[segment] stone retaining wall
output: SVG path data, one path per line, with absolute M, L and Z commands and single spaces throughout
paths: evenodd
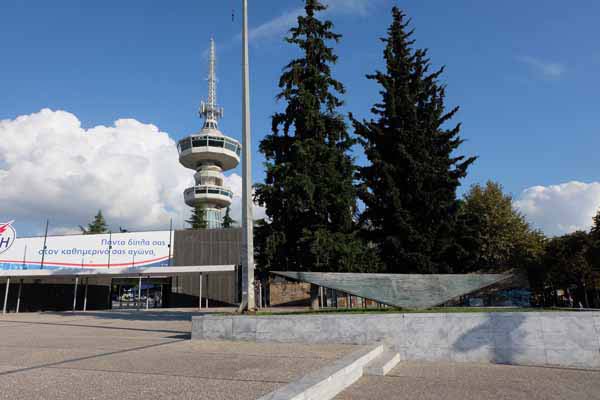
M 385 342 L 396 349 L 404 360 L 472 362 L 487 362 L 504 364 L 575 367 L 579 368 L 600 369 L 600 312 L 530 312 L 526 313 L 503 313 L 363 314 L 298 315 L 264 316 L 202 316 L 193 318 L 192 339 L 265 341 L 291 343 L 317 343 L 366 344 Z
M 282 305 L 297 306 L 306 306 L 310 305 L 310 283 L 294 282 L 280 281 L 282 282 L 272 282 L 269 286 L 269 302 L 270 306 L 278 306 Z

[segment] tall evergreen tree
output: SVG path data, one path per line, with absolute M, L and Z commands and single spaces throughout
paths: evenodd
M 83 234 L 100 234 L 108 232 L 108 228 L 106 222 L 104 218 L 101 210 L 100 209 L 94 218 L 94 220 L 88 225 L 87 229 L 80 225 L 80 228 Z
M 447 130 L 446 123 L 458 112 L 458 107 L 448 111 L 444 110 L 445 85 L 438 83 L 444 68 L 431 73 L 427 50 L 413 48 L 414 41 L 404 13 L 395 6 L 392 11 L 394 21 L 388 31 L 388 37 L 381 40 L 386 44 L 384 54 L 386 69 L 367 76 L 381 85 L 382 101 L 371 108 L 376 120 L 360 122 L 352 118 L 356 133 L 360 136 L 370 165 L 359 169 L 361 183 L 359 194 L 366 207 L 362 217 L 369 239 L 376 244 L 389 272 L 412 272 L 429 273 L 450 271 L 449 259 L 455 251 L 454 229 L 459 204 L 456 197 L 456 190 L 475 158 L 465 158 L 454 154 L 463 141 L 459 136 L 460 124 Z
M 291 270 L 336 271 L 363 270 L 371 258 L 366 256 L 364 247 L 355 233 L 356 190 L 353 184 L 355 168 L 349 152 L 355 142 L 349 135 L 343 118 L 336 110 L 344 103 L 337 97 L 345 91 L 343 85 L 331 76 L 331 65 L 336 63 L 337 57 L 327 42 L 338 42 L 341 36 L 332 31 L 333 23 L 318 19 L 316 14 L 327 8 L 317 0 L 306 0 L 305 15 L 299 16 L 297 26 L 291 29 L 287 42 L 301 49 L 302 57 L 292 60 L 285 68 L 279 82 L 281 91 L 277 98 L 286 102 L 285 110 L 272 117 L 272 132 L 261 141 L 260 148 L 266 159 L 266 183 L 256 185 L 255 199 L 266 207 L 267 221 L 259 226 L 257 238 L 265 242 L 257 244 L 257 262 L 263 268 L 275 268 Z
M 231 228 L 236 222 L 230 215 L 230 207 L 227 207 L 225 215 L 223 219 L 222 227 L 225 228 Z
M 600 210 L 598 210 L 596 214 L 593 218 L 593 222 L 592 227 L 590 231 L 590 235 L 594 241 L 598 243 L 599 246 L 600 244 Z
M 206 211 L 201 205 L 196 205 L 193 209 L 192 214 L 189 220 L 185 221 L 190 224 L 190 229 L 207 229 L 208 225 L 206 218 Z
M 600 272 L 600 209 L 593 218 L 593 224 L 589 234 L 592 248 L 591 251 L 591 260 L 594 270 Z

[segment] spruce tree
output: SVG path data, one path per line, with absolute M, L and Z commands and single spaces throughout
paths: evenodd
M 88 225 L 87 229 L 81 226 L 80 227 L 83 234 L 100 234 L 108 232 L 108 228 L 105 220 L 100 209 L 94 218 L 94 220 Z
M 593 218 L 593 224 L 589 233 L 591 245 L 591 260 L 594 270 L 600 272 L 600 209 Z
M 331 76 L 331 66 L 336 63 L 337 57 L 327 43 L 338 42 L 341 36 L 332 31 L 333 23 L 317 19 L 317 14 L 327 8 L 317 0 L 306 0 L 305 15 L 298 16 L 298 25 L 291 29 L 287 42 L 300 48 L 301 56 L 287 64 L 279 81 L 280 92 L 276 99 L 286 102 L 285 110 L 272 116 L 272 132 L 261 141 L 260 148 L 266 159 L 266 183 L 256 185 L 255 199 L 266 208 L 267 220 L 258 227 L 257 260 L 261 268 L 292 270 L 335 271 L 364 270 L 371 258 L 366 256 L 364 247 L 355 233 L 356 190 L 353 184 L 355 168 L 349 152 L 355 142 L 348 133 L 344 118 L 336 111 L 343 103 L 339 96 L 345 92 L 343 85 Z
M 225 215 L 223 219 L 222 227 L 225 228 L 231 228 L 236 222 L 230 215 L 230 207 L 227 207 Z
M 190 229 L 207 229 L 208 225 L 206 218 L 206 210 L 200 205 L 196 205 L 193 209 L 192 214 L 189 220 L 185 221 L 190 224 Z
M 597 242 L 600 246 L 600 210 L 598 210 L 596 214 L 593 218 L 593 223 L 590 232 L 590 237 L 591 235 L 593 241 Z
M 359 195 L 366 208 L 361 216 L 368 239 L 376 244 L 388 271 L 430 273 L 450 271 L 452 254 L 456 253 L 454 235 L 459 204 L 456 197 L 456 190 L 475 158 L 465 158 L 454 154 L 463 141 L 459 136 L 460 124 L 449 129 L 445 126 L 458 111 L 458 107 L 445 111 L 445 85 L 438 82 L 444 68 L 432 72 L 426 49 L 413 49 L 414 40 L 404 13 L 395 6 L 392 11 L 393 22 L 388 31 L 388 37 L 381 39 L 385 44 L 384 56 L 386 63 L 385 71 L 378 71 L 367 77 L 381 85 L 381 101 L 371 109 L 376 119 L 360 122 L 352 117 L 354 127 L 365 149 L 369 164 L 359 170 L 360 184 Z

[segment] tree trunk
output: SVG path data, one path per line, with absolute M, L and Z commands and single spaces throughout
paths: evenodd
M 310 297 L 311 309 L 314 310 L 318 310 L 319 308 L 319 286 L 312 284 L 310 286 Z
M 590 308 L 589 303 L 587 287 L 586 286 L 584 282 L 582 285 L 584 296 L 584 303 L 586 308 Z

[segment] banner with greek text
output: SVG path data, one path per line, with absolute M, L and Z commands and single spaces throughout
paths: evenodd
M 28 269 L 89 268 L 159 266 L 165 266 L 170 265 L 169 257 L 173 257 L 172 250 L 174 233 L 168 231 L 154 231 L 150 232 L 132 232 L 112 234 L 56 236 L 48 236 L 45 241 L 46 248 L 44 251 L 44 237 L 20 238 L 13 237 L 4 250 L 0 254 L 0 269 Z

